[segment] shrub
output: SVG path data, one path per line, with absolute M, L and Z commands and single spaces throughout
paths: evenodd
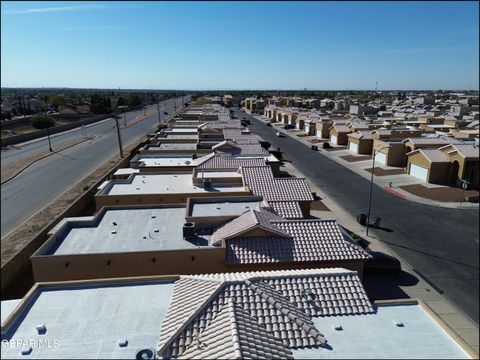
M 31 120 L 32 126 L 36 128 L 37 129 L 44 129 L 49 128 L 55 126 L 55 119 L 52 117 L 45 114 L 37 114 L 33 115 Z

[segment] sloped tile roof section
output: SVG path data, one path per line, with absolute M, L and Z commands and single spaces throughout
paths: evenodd
M 448 163 L 449 159 L 447 157 L 444 153 L 437 149 L 419 149 L 418 151 L 424 155 L 430 162 L 435 163 Z M 412 153 L 409 154 L 413 154 L 413 151 Z
M 212 245 L 220 245 L 227 239 L 242 235 L 254 229 L 261 229 L 272 235 L 282 237 L 290 237 L 290 235 L 272 224 L 271 220 L 284 220 L 283 218 L 265 209 L 259 211 L 252 209 L 250 209 L 239 217 L 229 222 L 215 231 L 211 237 Z
M 182 355 L 180 359 L 210 359 L 214 358 L 231 359 L 257 359 L 261 358 L 270 359 L 293 359 L 292 352 L 287 348 L 269 332 L 258 324 L 255 318 L 251 317 L 248 313 L 239 306 L 235 305 L 234 300 L 229 299 L 228 304 L 224 306 L 208 328 L 189 347 Z
M 196 167 L 199 169 L 234 169 L 236 170 L 242 166 L 264 166 L 265 162 L 264 158 L 247 158 L 227 156 L 223 156 L 218 154 L 213 154 L 215 155 L 209 157 L 204 161 L 203 161 Z
M 286 219 L 299 219 L 304 218 L 299 204 L 297 201 L 272 201 L 268 203 L 276 213 L 280 216 Z
M 467 159 L 470 160 L 478 160 L 479 158 L 479 146 L 470 144 L 453 144 L 452 147 L 452 151 L 457 151 Z
M 291 349 L 324 346 L 327 341 L 313 323 L 312 317 L 325 316 L 368 314 L 375 312 L 363 288 L 356 272 L 340 269 L 307 269 L 240 273 L 182 276 L 175 286 L 177 297 L 173 299 L 161 330 L 161 340 L 157 352 L 158 356 L 165 358 L 269 358 L 292 359 Z M 184 281 L 188 278 L 192 287 L 199 288 L 209 281 L 216 285 L 221 284 L 220 290 L 215 291 L 214 296 L 202 296 L 196 307 L 188 310 L 196 316 L 185 316 L 175 303 L 183 298 L 192 298 L 191 291 Z M 171 332 L 168 324 L 177 323 L 179 331 Z M 200 281 L 200 286 L 192 285 L 195 281 Z
M 335 220 L 299 220 L 297 221 L 270 221 L 273 225 L 291 236 L 290 237 L 260 236 L 251 237 L 241 236 L 230 236 L 226 243 L 226 264 L 248 264 L 290 262 L 331 261 L 364 260 L 371 258 L 369 254 L 356 244 L 345 238 Z
M 161 348 L 167 346 L 170 339 L 178 334 L 182 330 L 182 326 L 190 320 L 197 312 L 202 304 L 212 298 L 215 293 L 220 289 L 222 283 L 215 281 L 202 280 L 198 279 L 182 278 L 176 282 L 169 310 L 162 324 L 162 330 L 158 347 Z M 179 341 L 184 348 L 185 344 L 181 337 Z M 184 295 L 188 292 L 188 296 Z
M 268 166 L 251 167 L 247 166 L 243 166 L 241 170 L 245 185 L 248 185 L 252 191 L 254 195 L 263 196 L 268 201 L 313 201 L 314 199 L 305 178 L 274 178 L 270 167 Z

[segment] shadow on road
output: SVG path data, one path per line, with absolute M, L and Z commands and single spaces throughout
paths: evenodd
M 402 270 L 398 275 L 391 275 L 365 272 L 364 274 L 363 283 L 366 290 L 367 294 L 371 300 L 382 300 L 393 299 L 410 298 L 400 287 L 413 286 L 419 282 L 418 278 Z
M 376 227 L 374 228 L 382 231 L 390 233 L 394 231 L 395 230 L 389 229 L 391 228 L 380 227 Z
M 478 267 L 463 263 L 462 262 L 450 259 L 429 253 L 406 246 L 397 244 L 387 241 L 379 239 L 377 240 L 389 245 L 393 248 L 393 247 L 397 247 L 401 248 L 418 253 L 431 257 L 435 258 L 452 263 L 453 263 L 467 267 L 477 270 L 479 269 Z

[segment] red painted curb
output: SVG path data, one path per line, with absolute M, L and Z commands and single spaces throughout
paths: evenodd
M 388 186 L 386 185 L 385 184 L 384 189 L 393 194 L 403 199 L 407 199 L 408 198 L 404 195 L 395 190 L 394 190 Z

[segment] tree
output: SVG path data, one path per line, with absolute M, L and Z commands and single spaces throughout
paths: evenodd
M 31 117 L 32 126 L 33 126 L 37 129 L 44 129 L 49 128 L 55 126 L 55 119 L 52 117 L 45 114 L 36 114 Z
M 142 104 L 142 102 L 139 96 L 135 94 L 131 94 L 129 97 L 128 101 L 128 105 L 129 107 L 133 107 L 138 106 Z
M 66 100 L 63 96 L 59 95 L 52 95 L 54 96 L 50 96 L 49 100 L 55 107 L 55 108 L 59 109 L 57 108 L 61 105 L 65 105 L 66 104 Z

